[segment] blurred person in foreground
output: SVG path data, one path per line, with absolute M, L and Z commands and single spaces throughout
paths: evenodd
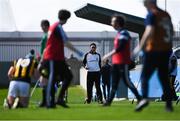
M 134 49 L 133 56 L 137 56 L 139 52 L 143 49 L 144 49 L 144 59 L 142 72 L 141 76 L 142 86 L 142 94 L 143 98 L 138 104 L 136 107 L 135 111 L 140 111 L 149 104 L 148 97 L 149 82 L 150 78 L 155 70 L 157 69 L 158 73 L 159 80 L 162 86 L 162 87 L 166 102 L 166 106 L 165 107 L 167 112 L 172 112 L 173 110 L 172 101 L 172 97 L 169 79 L 168 77 L 169 67 L 168 69 L 170 54 L 171 56 L 172 49 L 173 27 L 170 16 L 167 12 L 160 9 L 157 5 L 157 1 L 155 0 L 144 0 L 144 5 L 146 8 L 148 12 L 145 22 L 146 27 L 143 35 L 138 46 Z

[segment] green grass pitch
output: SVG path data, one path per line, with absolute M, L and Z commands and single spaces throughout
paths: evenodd
M 80 86 L 73 86 L 69 88 L 68 103 L 70 107 L 69 109 L 65 109 L 60 106 L 58 106 L 54 109 L 38 108 L 37 106 L 37 102 L 40 101 L 41 97 L 41 90 L 40 88 L 36 89 L 34 94 L 31 99 L 30 102 L 29 108 L 25 109 L 11 109 L 13 110 L 5 109 L 3 107 L 3 101 L 7 94 L 7 89 L 0 89 L 0 120 L 180 120 L 180 104 L 176 106 L 174 101 L 174 112 L 170 113 L 166 112 L 164 108 L 164 102 L 150 102 L 150 105 L 141 112 L 134 112 L 134 109 L 137 103 L 131 104 L 131 101 L 125 100 L 127 101 L 121 101 L 113 102 L 111 106 L 109 107 L 103 107 L 95 102 L 91 104 L 84 104 L 85 92 Z

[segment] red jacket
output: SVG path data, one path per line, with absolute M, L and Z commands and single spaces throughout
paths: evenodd
M 48 38 L 45 50 L 44 51 L 44 59 L 47 60 L 64 60 L 64 43 L 62 39 L 61 38 L 61 37 L 55 35 L 55 29 L 58 27 L 59 23 L 59 22 L 57 22 L 53 24 L 49 29 L 48 34 Z
M 130 64 L 130 41 L 129 39 L 125 46 L 121 51 L 117 52 L 114 54 L 113 53 L 112 60 L 112 64 Z M 121 41 L 119 39 L 121 35 L 119 32 L 118 33 L 114 40 L 114 48 L 117 49 L 118 49 L 119 45 L 119 41 Z

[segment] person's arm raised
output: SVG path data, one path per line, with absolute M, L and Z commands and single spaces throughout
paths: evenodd
M 66 41 L 64 44 L 65 46 L 76 53 L 81 57 L 83 56 L 83 52 L 82 52 L 73 46 L 70 42 Z

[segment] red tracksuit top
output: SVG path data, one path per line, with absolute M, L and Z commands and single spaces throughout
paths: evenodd
M 63 40 L 59 37 L 58 38 L 55 34 L 55 30 L 56 28 L 59 24 L 59 22 L 54 23 L 52 26 L 50 26 L 48 33 L 48 38 L 46 46 L 44 53 L 44 59 L 47 60 L 54 60 L 58 61 L 60 60 L 64 60 L 64 44 Z
M 121 51 L 117 52 L 114 54 L 113 53 L 112 60 L 112 64 L 130 64 L 130 41 L 129 39 L 125 46 Z M 116 50 L 119 46 L 119 41 L 123 41 L 125 40 L 121 40 L 119 39 L 121 35 L 120 33 L 122 32 L 118 32 L 118 33 L 114 40 L 114 47 Z

